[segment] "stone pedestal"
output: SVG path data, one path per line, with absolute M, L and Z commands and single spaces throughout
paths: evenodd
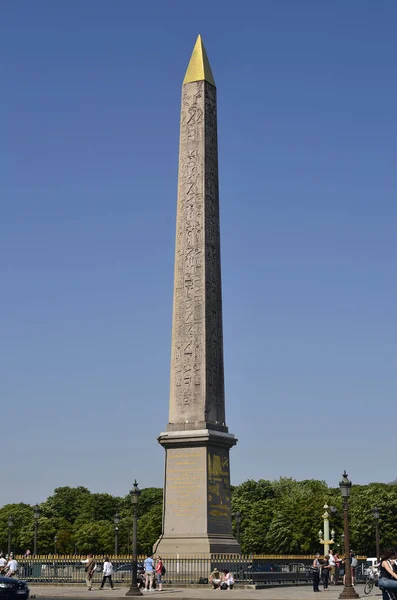
M 168 432 L 160 434 L 159 441 L 166 451 L 165 486 L 164 500 L 163 533 L 155 547 L 155 552 L 161 556 L 178 554 L 186 556 L 197 555 L 240 553 L 240 548 L 232 533 L 230 507 L 230 482 L 229 449 L 238 442 L 232 434 L 203 429 L 203 430 Z

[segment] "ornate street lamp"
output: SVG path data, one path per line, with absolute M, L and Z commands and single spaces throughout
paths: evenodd
M 13 524 L 13 519 L 11 515 L 10 515 L 8 519 L 8 555 L 10 555 L 11 551 L 11 535 Z
M 345 470 L 339 485 L 341 492 L 343 504 L 344 520 L 344 535 L 345 557 L 344 561 L 345 567 L 345 581 L 344 588 L 339 597 L 341 599 L 348 599 L 359 598 L 359 596 L 354 589 L 352 585 L 351 565 L 350 550 L 349 529 L 348 513 L 349 507 L 349 499 L 352 485 Z
M 33 511 L 34 515 L 34 555 L 37 555 L 37 547 L 38 527 L 38 520 L 40 516 L 40 510 L 38 504 L 36 504 Z
M 114 520 L 115 542 L 115 554 L 117 557 L 118 553 L 118 537 L 119 527 L 118 527 L 120 520 L 120 516 L 117 512 L 114 516 Z
M 235 520 L 236 524 L 236 539 L 238 543 L 239 545 L 240 543 L 240 528 L 241 524 L 242 516 L 241 512 L 237 511 L 231 515 Z
M 328 508 L 332 514 L 336 513 L 335 507 L 329 507 L 327 503 L 322 507 L 325 511 L 323 515 L 323 531 L 319 530 L 319 538 L 320 544 L 324 545 L 324 554 L 325 556 L 329 554 L 329 548 L 331 544 L 334 544 L 334 537 L 335 533 L 333 529 L 331 532 L 331 540 L 330 538 L 329 525 L 329 521 L 330 513 L 328 512 Z
M 54 537 L 54 554 L 57 555 L 57 545 L 58 537 L 56 534 Z
M 376 546 L 376 553 L 377 559 L 379 562 L 380 558 L 380 549 L 379 528 L 379 522 L 380 514 L 379 509 L 376 505 L 373 509 L 373 514 L 375 525 Z
M 139 497 L 141 493 L 138 487 L 137 481 L 135 479 L 134 483 L 133 488 L 130 492 L 132 505 L 133 509 L 133 539 L 132 543 L 133 547 L 132 554 L 133 554 L 132 561 L 132 579 L 131 586 L 129 590 L 126 595 L 131 596 L 141 595 L 141 592 L 138 586 L 137 575 L 137 510 L 139 501 Z

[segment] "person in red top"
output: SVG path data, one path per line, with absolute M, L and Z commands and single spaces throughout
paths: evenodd
M 162 581 L 163 569 L 163 565 L 160 555 L 157 559 L 155 570 L 156 574 L 158 587 L 158 591 L 162 591 Z

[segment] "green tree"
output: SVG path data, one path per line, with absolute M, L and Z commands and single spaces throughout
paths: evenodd
M 378 483 L 372 483 L 366 486 L 352 486 L 352 489 L 349 506 L 349 514 L 351 530 L 351 547 L 359 553 L 363 553 L 372 556 L 376 556 L 376 548 L 374 530 L 373 510 L 374 506 L 378 506 L 380 510 L 380 519 L 379 526 L 381 547 L 393 546 L 397 545 L 397 486 Z
M 55 489 L 54 494 L 47 499 L 46 502 L 41 505 L 42 508 L 48 516 L 55 515 L 63 518 L 70 523 L 74 523 L 79 516 L 83 514 L 90 514 L 91 500 L 92 494 L 87 488 L 80 486 L 72 488 L 74 487 L 63 486 Z
M 138 523 L 138 553 L 149 554 L 151 550 L 161 534 L 162 528 L 162 504 L 153 504 L 151 508 L 140 517 Z
M 75 546 L 80 554 L 86 554 L 90 552 L 97 554 L 113 553 L 114 543 L 114 530 L 111 522 L 102 520 L 83 524 L 76 523 L 73 538 Z
M 4 505 L 0 510 L 0 549 L 6 550 L 8 546 L 8 519 L 11 515 L 13 519 L 12 535 L 11 542 L 12 540 L 11 549 L 15 552 L 20 552 L 33 544 L 33 510 L 31 506 L 23 503 L 13 504 Z M 31 528 L 32 534 L 27 540 L 24 531 Z

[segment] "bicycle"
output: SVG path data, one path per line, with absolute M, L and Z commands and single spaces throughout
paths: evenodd
M 364 587 L 364 593 L 367 595 L 371 593 L 375 585 L 375 583 L 379 578 L 379 572 L 377 568 L 375 567 L 370 567 L 367 571 L 366 575 L 367 575 L 366 581 Z

